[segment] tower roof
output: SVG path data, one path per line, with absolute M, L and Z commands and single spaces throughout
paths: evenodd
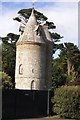
M 45 36 L 44 38 L 45 34 L 41 26 L 38 25 L 37 21 L 35 16 L 34 9 L 32 9 L 32 12 L 30 17 L 29 18 L 28 22 L 27 22 L 23 33 L 20 37 L 18 41 L 19 42 L 34 42 L 41 43 L 45 43 Z

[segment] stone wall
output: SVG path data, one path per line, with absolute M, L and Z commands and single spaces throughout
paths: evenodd
M 15 78 L 16 86 L 14 86 L 18 89 L 27 89 L 31 90 L 31 85 L 33 90 L 34 89 L 38 90 L 42 89 L 42 90 L 46 88 L 45 84 L 46 70 L 46 45 L 44 44 L 30 44 L 26 43 L 26 44 L 17 45 L 16 58 L 16 70 L 15 74 L 16 72 Z

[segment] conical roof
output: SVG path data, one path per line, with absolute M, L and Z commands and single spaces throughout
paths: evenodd
M 27 23 L 26 24 L 23 34 L 21 35 L 18 41 L 19 42 L 32 42 L 45 43 L 45 38 L 47 37 L 44 37 L 45 35 L 42 29 L 42 27 L 40 27 L 37 23 L 37 21 L 34 13 L 34 9 L 32 9 L 32 12 L 30 17 Z

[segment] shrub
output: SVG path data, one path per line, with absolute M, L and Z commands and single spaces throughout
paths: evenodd
M 55 92 L 54 97 L 52 99 L 52 103 L 54 104 L 53 107 L 53 112 L 54 112 L 62 117 L 69 118 L 71 118 L 80 119 L 80 87 L 79 89 L 80 86 L 63 86 L 61 87 L 56 89 Z
M 13 85 L 12 80 L 10 76 L 7 76 L 9 75 L 4 72 L 0 72 L 0 87 L 2 87 L 4 89 L 12 89 L 13 87 Z

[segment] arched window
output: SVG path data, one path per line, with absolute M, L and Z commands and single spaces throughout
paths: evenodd
M 19 66 L 19 74 L 23 74 L 23 68 L 21 63 Z
M 32 73 L 34 73 L 34 69 L 32 69 Z
M 36 81 L 32 80 L 31 85 L 31 90 L 34 90 L 35 88 L 35 82 Z

